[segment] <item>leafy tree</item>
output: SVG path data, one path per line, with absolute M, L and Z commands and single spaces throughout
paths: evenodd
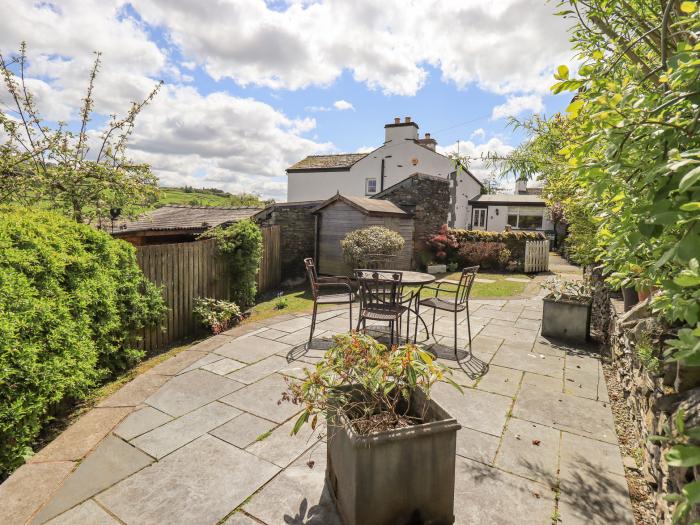
M 7 59 L 0 54 L 0 71 L 12 105 L 12 110 L 0 109 L 0 126 L 7 138 L 0 146 L 0 203 L 40 204 L 70 216 L 78 222 L 98 222 L 110 216 L 110 209 L 119 209 L 124 215 L 135 215 L 142 207 L 155 201 L 158 193 L 157 182 L 148 165 L 131 162 L 126 153 L 127 141 L 133 130 L 136 116 L 154 98 L 162 83 L 158 84 L 142 102 L 134 102 L 124 118 L 118 118 L 114 114 L 99 137 L 87 130 L 93 114 L 95 82 L 101 62 L 99 52 L 90 73 L 86 94 L 79 112 L 80 119 L 78 131 L 73 131 L 64 123 L 60 122 L 53 128 L 44 122 L 37 109 L 34 98 L 26 85 L 25 76 L 27 64 L 26 45 L 22 43 L 18 57 Z
M 260 195 L 255 193 L 241 193 L 239 194 L 234 194 L 230 195 L 230 205 L 233 207 L 265 207 L 276 202 L 272 199 L 263 200 Z

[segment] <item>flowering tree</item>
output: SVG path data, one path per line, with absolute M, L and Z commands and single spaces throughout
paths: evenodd
M 125 117 L 117 118 L 114 114 L 100 135 L 94 135 L 87 129 L 95 106 L 93 93 L 100 64 L 99 52 L 90 73 L 86 94 L 79 112 L 80 121 L 78 131 L 73 131 L 63 122 L 53 128 L 43 121 L 25 79 L 27 64 L 26 45 L 22 43 L 18 57 L 8 59 L 0 54 L 0 71 L 11 102 L 10 109 L 0 109 L 0 129 L 4 130 L 5 140 L 0 146 L 0 203 L 14 202 L 26 205 L 41 204 L 68 215 L 78 222 L 98 222 L 114 213 L 133 215 L 144 205 L 154 202 L 157 195 L 157 180 L 147 164 L 133 163 L 126 155 L 126 146 L 137 115 L 155 96 L 162 83 L 158 84 L 143 101 L 133 103 Z

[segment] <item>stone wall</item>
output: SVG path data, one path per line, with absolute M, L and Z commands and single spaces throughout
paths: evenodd
M 660 523 L 670 524 L 674 504 L 666 501 L 665 496 L 672 493 L 679 493 L 685 484 L 700 478 L 700 473 L 686 468 L 669 467 L 664 457 L 671 445 L 651 441 L 649 436 L 666 434 L 665 428 L 674 428 L 676 416 L 680 410 L 685 410 L 685 423 L 687 428 L 700 425 L 700 369 L 680 367 L 676 364 L 650 361 L 648 355 L 640 351 L 640 347 L 653 348 L 657 357 L 666 339 L 673 336 L 672 331 L 651 313 L 647 301 L 638 304 L 628 312 L 623 312 L 623 302 L 610 297 L 605 287 L 594 283 L 600 297 L 594 299 L 599 305 L 599 324 L 607 333 L 612 364 L 628 405 L 642 453 L 642 473 L 655 496 L 656 514 Z M 601 304 L 603 300 L 607 302 L 607 308 Z
M 305 278 L 303 259 L 309 257 L 314 257 L 315 243 L 315 216 L 311 213 L 322 201 L 308 201 L 304 202 L 281 203 L 272 205 L 255 215 L 254 219 L 260 224 L 265 226 L 280 225 L 281 243 L 281 271 L 283 284 L 290 285 L 302 282 Z
M 412 214 L 414 219 L 414 232 L 413 236 L 414 254 L 413 259 L 417 267 L 422 265 L 420 254 L 426 251 L 425 239 L 427 235 L 437 232 L 443 224 L 447 224 L 450 207 L 450 194 L 449 181 L 443 178 L 417 173 L 376 195 L 372 198 L 388 200 L 392 202 L 408 213 Z

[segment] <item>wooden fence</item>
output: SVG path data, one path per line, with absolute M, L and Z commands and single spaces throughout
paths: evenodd
M 198 328 L 192 314 L 193 300 L 198 297 L 208 297 L 226 300 L 230 298 L 230 275 L 224 259 L 218 255 L 214 238 L 195 242 L 144 246 L 137 247 L 137 261 L 145 275 L 154 283 L 163 287 L 163 294 L 168 310 L 161 329 L 142 330 L 143 348 L 148 352 L 164 348 L 174 342 L 196 333 Z M 280 235 L 279 226 L 263 227 L 263 255 L 257 280 L 259 293 L 263 293 L 279 285 L 281 280 L 280 261 Z
M 528 273 L 533 272 L 539 272 L 548 271 L 549 267 L 549 240 L 544 240 L 540 241 L 527 241 L 525 245 L 524 272 Z

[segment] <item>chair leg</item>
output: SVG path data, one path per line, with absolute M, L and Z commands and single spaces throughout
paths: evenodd
M 470 323 L 470 318 L 468 302 L 467 301 L 466 306 L 467 322 L 468 328 L 469 348 L 469 354 L 471 357 L 472 353 L 472 339 Z
M 431 334 L 434 338 L 434 329 L 435 325 L 436 311 L 437 311 L 434 307 L 433 312 L 433 316 L 431 330 Z
M 352 331 L 353 324 L 352 321 L 352 302 L 350 302 L 349 305 L 349 329 L 351 333 Z
M 393 346 L 394 336 L 395 321 L 389 321 L 390 335 L 390 347 Z
M 457 336 L 457 312 L 455 309 L 454 314 L 454 351 L 456 360 L 459 361 L 458 353 Z
M 307 351 L 310 346 L 312 342 L 313 335 L 315 328 L 317 313 L 317 304 L 314 300 L 312 319 L 310 330 L 309 339 L 307 345 Z
M 418 342 L 417 341 L 418 322 L 420 318 L 419 317 L 419 304 L 418 297 L 416 297 L 416 312 L 415 310 L 416 316 L 415 326 L 414 333 L 414 343 Z

